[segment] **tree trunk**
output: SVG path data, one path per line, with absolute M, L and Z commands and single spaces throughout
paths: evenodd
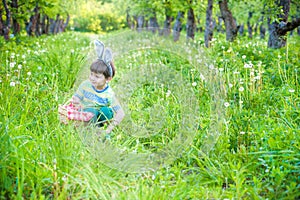
M 0 35 L 3 36 L 4 35 L 3 32 L 4 27 L 3 14 L 3 10 L 1 6 L 0 7 Z
M 9 36 L 11 25 L 10 20 L 11 22 L 11 13 L 8 7 L 7 2 L 6 0 L 2 0 L 6 15 L 4 16 L 6 16 L 6 20 L 5 22 L 3 21 L 4 22 L 2 26 L 3 26 L 2 31 L 4 32 L 2 32 L 5 39 L 5 40 L 9 40 Z M 1 17 L 2 19 L 2 16 Z
M 142 31 L 143 27 L 144 27 L 145 19 L 144 21 L 144 16 L 141 16 L 141 15 L 137 17 L 137 28 L 138 32 Z
M 43 15 L 41 22 L 41 33 L 44 34 L 48 34 L 47 26 L 47 22 L 48 16 L 47 15 Z
M 36 16 L 36 25 L 35 32 L 35 36 L 37 36 L 37 37 L 41 35 L 41 26 L 40 13 L 38 12 Z
M 227 0 L 222 0 L 224 1 L 219 1 L 219 5 L 221 14 L 225 24 L 226 32 L 226 40 L 229 41 L 234 41 L 237 35 L 238 30 L 237 27 L 235 20 L 233 18 L 231 11 L 229 10 Z
M 64 24 L 64 20 L 62 20 L 61 31 L 61 32 L 65 32 L 65 30 L 68 25 L 70 19 L 70 15 L 68 13 L 66 21 Z
M 266 28 L 262 25 L 264 24 L 261 24 L 259 28 L 260 32 L 260 37 L 261 39 L 265 39 Z
M 287 21 L 290 9 L 290 0 L 281 0 L 277 1 L 277 7 L 282 7 L 283 11 L 283 14 L 280 14 L 276 17 L 280 20 L 279 22 L 275 21 L 270 23 L 270 19 L 268 20 L 269 28 L 269 32 L 268 47 L 276 49 L 279 48 L 286 46 L 287 37 L 286 36 L 288 31 L 290 31 L 300 26 L 300 18 L 297 18 L 290 22 Z
M 11 8 L 12 7 L 14 11 L 14 15 L 12 15 L 12 23 L 13 31 L 14 35 L 16 35 L 20 33 L 20 25 L 17 18 L 18 14 L 18 10 L 19 8 L 18 4 L 18 0 L 12 0 L 11 4 Z
M 34 15 L 30 17 L 30 20 L 28 24 L 27 25 L 26 29 L 27 33 L 30 36 L 34 36 L 32 35 L 36 34 L 36 30 L 38 25 L 37 25 L 39 17 L 39 10 L 38 3 L 36 3 L 36 5 L 34 9 Z
M 57 34 L 59 32 L 60 20 L 60 14 L 58 14 L 57 13 L 56 18 L 54 25 L 54 32 L 52 33 Z
M 151 32 L 152 30 L 152 33 L 156 33 L 159 29 L 159 27 L 156 16 L 156 13 L 153 11 L 152 15 L 149 19 L 149 24 L 148 28 Z
M 173 17 L 171 16 L 166 15 L 166 17 L 164 22 L 163 35 L 165 36 L 169 36 L 171 33 L 171 22 L 173 21 Z
M 173 17 L 171 15 L 171 8 L 170 1 L 168 0 L 166 1 L 165 2 L 165 16 L 164 27 L 162 33 L 162 35 L 167 36 L 169 36 L 171 32 L 171 22 L 173 21 Z
M 173 39 L 174 41 L 178 41 L 180 36 L 180 33 L 182 29 L 182 19 L 184 15 L 184 13 L 180 11 L 178 11 L 174 26 L 173 31 Z
M 253 12 L 249 11 L 248 14 L 247 26 L 248 28 L 248 36 L 251 40 L 253 37 L 253 26 L 252 26 L 250 21 L 253 15 Z
M 208 0 L 208 5 L 206 11 L 206 24 L 204 40 L 205 40 L 205 45 L 206 47 L 210 47 L 210 43 L 213 37 L 213 22 L 212 18 L 213 4 L 213 0 Z
M 134 26 L 134 22 L 131 17 L 129 13 L 130 9 L 129 6 L 126 10 L 126 20 L 127 24 L 130 29 L 134 29 L 135 25 Z
M 263 24 L 264 20 L 264 16 L 265 14 L 263 10 L 261 13 L 262 15 L 259 21 L 259 25 L 260 23 L 259 28 L 260 39 L 264 39 L 265 37 L 266 29 Z M 265 4 L 263 9 L 264 11 L 265 6 Z
M 194 39 L 195 33 L 196 24 L 195 21 L 195 17 L 194 12 L 192 8 L 189 8 L 187 16 L 186 33 L 187 31 L 186 35 L 187 39 Z
M 244 24 L 240 24 L 238 30 L 239 34 L 243 36 L 244 34 Z
M 224 21 L 222 17 L 220 16 L 218 16 L 218 19 L 216 27 L 217 27 L 217 32 L 222 32 L 223 34 L 224 30 L 222 26 L 222 22 Z

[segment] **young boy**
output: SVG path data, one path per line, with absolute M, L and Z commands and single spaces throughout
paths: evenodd
M 88 122 L 98 124 L 101 128 L 105 123 L 109 123 L 106 129 L 106 133 L 109 134 L 113 129 L 116 126 L 123 120 L 125 114 L 121 106 L 112 89 L 108 84 L 108 83 L 113 77 L 115 73 L 115 69 L 113 63 L 109 58 L 106 63 L 105 59 L 101 60 L 102 54 L 98 55 L 98 59 L 91 64 L 90 69 L 90 74 L 89 79 L 81 83 L 78 89 L 72 98 L 72 103 L 76 106 L 80 106 L 82 110 L 86 112 L 90 112 L 94 114 L 94 117 Z

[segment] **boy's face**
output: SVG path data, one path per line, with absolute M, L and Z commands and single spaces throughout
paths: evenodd
M 108 81 L 103 74 L 97 73 L 91 71 L 89 78 L 89 79 L 94 87 L 99 90 L 104 89 L 107 81 Z

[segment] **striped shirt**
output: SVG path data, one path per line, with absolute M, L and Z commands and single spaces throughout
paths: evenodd
M 86 108 L 92 108 L 99 109 L 102 107 L 110 107 L 115 111 L 119 110 L 121 107 L 116 99 L 115 95 L 111 87 L 108 85 L 102 90 L 98 90 L 93 86 L 89 80 L 85 80 L 87 81 L 82 82 L 79 87 L 75 94 L 75 96 L 79 98 L 83 107 L 83 109 Z

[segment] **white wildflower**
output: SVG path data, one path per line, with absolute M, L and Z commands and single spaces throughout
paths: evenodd
M 171 90 L 168 90 L 166 93 L 166 97 L 169 97 L 171 94 Z
M 14 82 L 10 82 L 10 86 L 13 87 L 17 84 Z
M 293 89 L 289 89 L 290 94 L 291 93 L 294 93 L 296 91 Z
M 229 107 L 230 104 L 227 102 L 225 102 L 224 105 L 225 107 Z

